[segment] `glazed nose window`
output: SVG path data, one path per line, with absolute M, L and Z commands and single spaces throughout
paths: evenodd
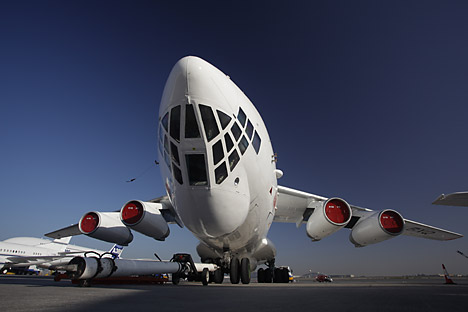
M 200 138 L 200 134 L 198 124 L 196 119 L 194 110 L 193 105 L 186 105 L 185 127 L 185 138 Z
M 189 184 L 195 186 L 203 186 L 208 185 L 208 181 L 207 177 L 205 157 L 204 154 L 190 154 L 186 156 L 186 161 L 187 169 L 189 180 Z
M 208 142 L 212 140 L 214 138 L 220 133 L 217 125 L 215 117 L 211 108 L 208 106 L 200 104 L 199 106 L 201 115 L 203 122 L 204 127 L 206 136 Z

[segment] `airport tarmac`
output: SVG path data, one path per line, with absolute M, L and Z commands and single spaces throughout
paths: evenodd
M 284 311 L 284 309 L 302 311 L 308 310 L 325 311 L 436 311 L 468 311 L 468 279 L 453 279 L 458 285 L 444 285 L 443 278 L 417 279 L 338 279 L 332 283 L 319 283 L 308 280 L 301 280 L 295 283 L 285 284 L 258 284 L 254 282 L 248 285 L 232 285 L 227 282 L 221 285 L 211 284 L 205 287 L 198 283 L 182 283 L 176 287 L 170 283 L 163 285 L 96 285 L 92 287 L 79 287 L 66 280 L 55 282 L 51 277 L 7 276 L 2 275 L 0 279 L 0 310 L 5 311 L 92 311 L 105 308 L 111 311 L 180 311 L 187 309 L 198 311 Z

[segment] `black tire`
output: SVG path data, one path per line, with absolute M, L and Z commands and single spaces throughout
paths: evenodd
M 264 283 L 265 281 L 265 272 L 263 268 L 260 268 L 257 272 L 257 282 L 260 283 Z
M 281 283 L 281 279 L 282 275 L 281 273 L 283 271 L 279 268 L 275 268 L 274 271 L 273 283 Z
M 264 271 L 264 283 L 272 283 L 272 270 L 269 268 Z
M 172 284 L 174 285 L 178 285 L 180 281 L 180 277 L 178 275 L 174 274 L 172 276 Z
M 289 283 L 289 273 L 288 269 L 284 268 L 283 267 L 282 274 L 283 278 L 281 279 L 283 279 L 283 283 Z
M 222 270 L 223 269 L 217 269 L 214 273 L 214 278 L 213 278 L 215 283 L 218 284 L 222 284 L 224 280 L 224 274 Z
M 240 264 L 238 258 L 235 258 L 235 257 L 231 259 L 230 266 L 230 280 L 232 284 L 238 284 L 240 280 L 240 276 L 239 271 Z
M 201 280 L 203 285 L 206 286 L 209 284 L 209 278 L 210 280 L 209 276 L 210 276 L 208 268 L 204 268 L 201 274 Z
M 241 280 L 243 284 L 249 284 L 251 279 L 250 260 L 247 258 L 242 258 L 241 263 L 241 271 L 240 269 Z

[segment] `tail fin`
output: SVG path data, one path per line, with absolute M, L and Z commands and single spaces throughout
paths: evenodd
M 109 253 L 111 253 L 114 259 L 119 258 L 120 258 L 120 256 L 123 251 L 123 246 L 121 246 L 116 244 L 110 249 Z
M 64 237 L 56 239 L 53 240 L 54 243 L 68 245 L 72 237 L 73 236 L 66 236 L 68 237 Z
M 444 273 L 445 280 L 445 284 L 456 284 L 452 281 L 454 280 L 451 280 L 447 271 L 443 263 L 442 266 Z

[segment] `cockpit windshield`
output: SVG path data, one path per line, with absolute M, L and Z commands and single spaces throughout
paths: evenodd
M 187 154 L 186 157 L 187 173 L 188 171 L 189 185 L 200 186 L 208 185 L 205 158 L 204 154 Z
M 208 106 L 201 104 L 199 106 L 202 119 L 207 139 L 208 142 L 212 140 L 214 138 L 219 134 L 219 130 L 212 109 Z

